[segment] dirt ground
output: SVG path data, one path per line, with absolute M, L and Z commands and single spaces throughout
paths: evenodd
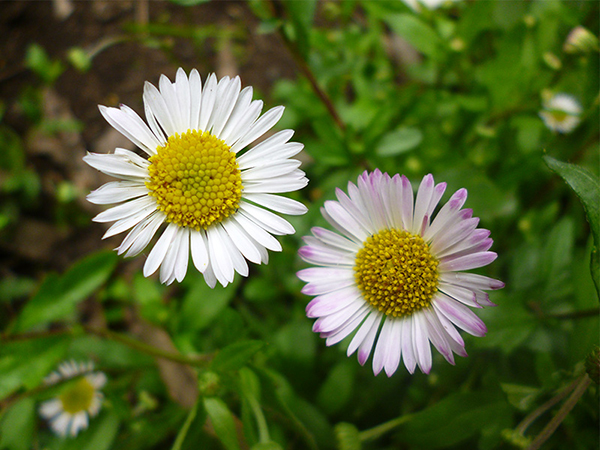
M 133 145 L 107 124 L 98 111 L 97 104 L 113 106 L 123 102 L 142 114 L 142 88 L 145 80 L 156 84 L 163 73 L 173 79 L 179 65 L 186 69 L 197 68 L 203 77 L 214 70 L 219 76 L 240 74 L 243 85 L 253 85 L 256 95 L 265 98 L 268 106 L 270 89 L 276 79 L 295 76 L 296 66 L 277 34 L 256 34 L 258 22 L 243 1 L 215 1 L 187 8 L 167 1 L 82 1 L 56 0 L 51 1 L 1 1 L 0 7 L 0 101 L 5 110 L 3 121 L 23 141 L 27 168 L 38 173 L 41 189 L 37 202 L 20 208 L 18 222 L 0 231 L 0 277 L 15 275 L 39 276 L 48 270 L 63 271 L 75 260 L 94 250 L 116 247 L 123 236 L 101 241 L 105 227 L 88 220 L 101 209 L 85 202 L 85 195 L 109 179 L 81 162 L 86 151 L 111 152 L 117 146 L 133 149 Z M 68 130 L 50 134 L 39 129 L 24 112 L 20 101 L 24 91 L 32 87 L 40 93 L 43 117 L 50 120 L 77 120 L 82 127 L 76 131 Z M 61 60 L 66 69 L 52 86 L 46 86 L 25 64 L 25 53 L 34 42 L 43 47 L 51 58 Z M 83 73 L 68 63 L 67 54 L 71 48 L 80 48 L 94 55 L 90 69 Z M 77 194 L 70 205 L 57 205 L 57 192 L 64 180 L 74 186 Z M 0 182 L 8 175 L 0 170 Z M 5 195 L 0 192 L 0 202 Z

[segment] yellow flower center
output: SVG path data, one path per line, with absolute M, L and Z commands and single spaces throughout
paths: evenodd
M 355 280 L 366 301 L 386 315 L 395 317 L 406 316 L 429 306 L 438 284 L 438 260 L 431 255 L 429 247 L 421 237 L 403 230 L 391 229 L 385 229 L 367 238 L 358 252 L 355 261 Z
M 85 377 L 81 377 L 59 396 L 62 403 L 63 409 L 66 412 L 70 414 L 75 414 L 82 411 L 88 411 L 92 403 L 95 392 L 95 388 Z
M 237 210 L 242 192 L 242 181 L 235 155 L 223 141 L 207 132 L 196 130 L 188 130 L 187 132 L 169 137 L 166 146 L 157 148 L 157 154 L 149 158 L 150 163 L 149 170 L 150 180 L 146 184 L 150 195 L 156 198 L 158 209 L 165 213 L 168 221 L 183 227 L 189 227 L 198 230 L 208 228 L 211 224 L 222 221 Z

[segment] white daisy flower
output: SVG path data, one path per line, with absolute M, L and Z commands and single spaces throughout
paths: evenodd
M 503 288 L 502 282 L 479 275 L 461 271 L 484 266 L 496 259 L 496 253 L 488 251 L 492 244 L 488 230 L 476 228 L 480 219 L 472 217 L 471 209 L 461 209 L 467 197 L 466 189 L 459 189 L 439 211 L 432 221 L 432 214 L 446 188 L 445 182 L 435 185 L 432 175 L 425 176 L 414 199 L 411 185 L 407 177 L 396 175 L 392 177 L 377 170 L 372 173 L 364 172 L 358 179 L 358 184 L 348 183 L 348 195 L 338 188 L 336 192 L 338 201 L 326 201 L 321 214 L 339 233 L 318 227 L 312 229 L 313 236 L 303 237 L 306 245 L 298 251 L 303 260 L 317 266 L 299 271 L 297 276 L 307 283 L 302 290 L 304 294 L 316 296 L 306 307 L 307 316 L 316 320 L 312 329 L 326 339 L 326 345 L 333 345 L 355 332 L 347 351 L 348 356 L 358 350 L 358 360 L 362 366 L 369 356 L 374 345 L 373 369 L 376 376 L 383 368 L 389 377 L 396 371 L 402 357 L 409 372 L 413 373 L 417 364 L 424 373 L 429 373 L 432 363 L 430 343 L 453 365 L 454 353 L 466 357 L 464 342 L 456 327 L 476 336 L 484 336 L 487 326 L 467 307 L 493 306 L 484 290 Z
M 59 365 L 58 370 L 52 373 L 44 380 L 47 385 L 52 385 L 67 380 L 79 378 L 67 385 L 59 396 L 41 404 L 39 410 L 40 415 L 49 422 L 50 426 L 55 433 L 63 437 L 69 435 L 75 438 L 79 431 L 88 428 L 89 418 L 97 415 L 100 409 L 103 395 L 99 390 L 106 384 L 106 375 L 102 372 L 93 372 L 93 362 L 77 363 L 73 361 L 65 361 Z
M 437 9 L 445 5 L 450 5 L 461 0 L 402 0 L 404 3 L 416 12 L 420 12 L 423 5 L 426 9 L 433 10 Z
M 580 116 L 583 111 L 579 102 L 571 95 L 562 93 L 552 95 L 543 102 L 543 110 L 538 113 L 546 125 L 550 130 L 562 133 L 570 133 L 580 124 Z
M 293 134 L 292 130 L 279 131 L 243 153 L 247 146 L 266 134 L 281 118 L 284 108 L 279 105 L 260 116 L 263 104 L 261 100 L 252 100 L 252 87 L 241 88 L 240 77 L 218 79 L 212 73 L 202 85 L 199 73 L 193 69 L 188 77 L 182 69 L 178 69 L 174 84 L 165 75 L 161 76 L 158 89 L 150 83 L 145 84 L 143 97 L 147 124 L 129 107 L 122 105 L 118 108 L 100 106 L 100 111 L 106 120 L 147 154 L 148 159 L 118 147 L 113 154 L 89 154 L 83 158 L 89 165 L 121 180 L 108 183 L 88 195 L 88 201 L 97 204 L 120 204 L 97 215 L 94 220 L 98 222 L 115 222 L 105 234 L 106 238 L 131 229 L 116 251 L 132 257 L 142 252 L 163 224 L 167 225 L 147 257 L 143 272 L 146 277 L 160 269 L 160 281 L 167 284 L 185 278 L 190 253 L 194 264 L 212 288 L 218 281 L 224 286 L 233 281 L 235 272 L 247 277 L 249 269 L 246 260 L 259 264 L 268 262 L 268 250 L 281 251 L 281 244 L 271 235 L 284 235 L 296 232 L 291 224 L 273 212 L 296 215 L 304 214 L 307 208 L 299 202 L 276 194 L 294 191 L 305 187 L 308 181 L 303 171 L 299 170 L 300 162 L 290 158 L 304 149 L 302 144 L 289 141 Z

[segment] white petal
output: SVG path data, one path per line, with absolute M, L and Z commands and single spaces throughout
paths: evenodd
M 229 84 L 222 97 L 218 98 L 218 106 L 215 111 L 214 118 L 214 123 L 212 124 L 211 133 L 220 139 L 222 139 L 221 132 L 229 119 L 240 94 L 241 83 L 240 79 L 237 75 Z
M 215 227 L 208 227 L 207 232 L 208 250 L 211 263 L 216 276 L 220 283 L 224 286 L 228 283 L 232 283 L 234 276 L 234 268 L 229 254 L 225 245 L 222 241 Z
M 148 189 L 143 183 L 134 181 L 114 181 L 105 184 L 88 194 L 86 198 L 90 202 L 94 204 L 108 204 L 119 203 L 148 194 Z
M 281 244 L 270 234 L 241 213 L 239 213 L 234 216 L 229 216 L 234 220 L 245 230 L 247 234 L 251 237 L 263 247 L 272 251 L 281 251 L 282 249 Z
M 106 210 L 100 213 L 91 220 L 102 223 L 115 221 L 129 217 L 148 208 L 152 208 L 156 209 L 156 203 L 155 198 L 148 196 L 132 200 Z
M 414 349 L 418 364 L 421 371 L 427 374 L 430 372 L 432 363 L 431 346 L 430 348 L 429 339 L 427 331 L 427 325 L 422 314 L 417 313 L 413 315 L 413 341 Z
M 151 130 L 135 112 L 129 108 L 123 105 L 122 109 L 112 108 L 100 105 L 99 110 L 108 123 L 141 149 L 145 151 L 148 155 L 152 155 L 156 153 L 156 148 L 161 144 Z
M 206 82 L 202 93 L 200 115 L 198 125 L 198 129 L 202 131 L 207 131 L 207 126 L 213 112 L 213 108 L 216 100 L 217 80 L 215 74 L 210 74 Z
M 293 135 L 295 131 L 287 129 L 280 131 L 253 147 L 237 158 L 237 162 L 242 169 L 253 167 L 255 164 L 263 162 L 266 158 L 273 157 L 289 140 Z M 301 146 L 300 151 L 303 146 L 300 143 Z
M 368 358 L 371 352 L 372 347 L 378 332 L 382 317 L 382 314 L 378 313 L 373 313 L 368 317 L 375 316 L 375 320 L 364 338 L 360 344 L 358 350 L 358 360 L 361 365 L 364 365 Z
M 88 418 L 87 413 L 81 412 L 74 415 L 71 425 L 70 433 L 72 436 L 76 436 L 80 430 L 86 429 L 88 426 Z
M 55 398 L 50 400 L 46 401 L 40 405 L 39 409 L 40 415 L 46 419 L 50 419 L 58 414 L 62 411 L 62 404 L 61 399 Z
M 167 76 L 163 74 L 160 76 L 159 83 L 159 90 L 166 104 L 174 125 L 176 133 L 182 133 L 187 131 L 186 125 L 183 120 L 181 109 L 180 109 L 177 96 L 174 85 L 170 81 Z
M 153 274 L 159 267 L 162 264 L 179 227 L 179 226 L 173 223 L 170 223 L 152 249 L 144 265 L 143 272 L 144 276 L 147 277 Z
M 294 160 L 282 160 L 284 161 L 273 162 L 242 171 L 241 175 L 243 184 L 250 181 L 258 181 L 271 178 L 276 178 L 290 173 L 300 166 L 300 161 Z
M 149 176 L 148 169 L 133 164 L 120 155 L 112 154 L 102 154 L 88 153 L 83 159 L 87 164 L 104 173 L 111 176 L 128 180 L 131 179 L 140 182 L 144 182 Z
M 201 102 L 202 94 L 202 83 L 201 78 L 197 70 L 193 69 L 190 73 L 189 78 L 189 85 L 191 100 L 190 107 L 191 111 L 190 116 L 190 128 L 195 130 L 199 129 L 198 124 L 200 113 Z
M 307 209 L 305 205 L 295 200 L 277 195 L 269 194 L 249 194 L 245 193 L 244 197 L 245 199 L 262 206 L 270 209 L 279 213 L 293 215 L 301 215 L 307 212 Z
M 292 225 L 284 219 L 277 215 L 269 211 L 243 201 L 241 201 L 239 206 L 241 211 L 249 218 L 264 229 L 273 234 L 283 235 L 296 233 Z
M 253 91 L 252 87 L 245 87 L 240 93 L 233 109 L 225 125 L 219 134 L 219 138 L 223 140 L 227 145 L 231 145 L 236 140 L 240 132 L 245 132 L 244 119 L 249 113 L 249 108 L 252 101 Z M 254 119 L 258 116 L 262 107 L 262 101 L 260 104 L 259 108 Z M 233 135 L 236 139 L 230 140 L 229 138 Z
M 156 204 L 149 203 L 146 207 L 137 211 L 129 216 L 119 220 L 114 223 L 105 233 L 102 238 L 103 239 L 110 237 L 125 231 L 133 227 L 139 223 L 151 214 L 156 211 Z
M 302 189 L 308 184 L 308 180 L 304 176 L 297 175 L 299 176 L 262 180 L 259 182 L 249 182 L 244 185 L 244 194 L 253 193 L 282 193 L 291 192 Z
M 379 374 L 383 368 L 390 353 L 394 351 L 394 345 L 399 343 L 395 343 L 390 340 L 393 327 L 393 319 L 386 318 L 384 322 L 378 338 L 373 357 L 373 370 L 375 375 Z M 395 350 L 399 352 L 399 348 Z
M 182 129 L 186 131 L 193 128 L 191 124 L 191 101 L 190 86 L 188 78 L 185 72 L 182 68 L 178 68 L 176 75 L 176 80 L 174 84 L 174 89 L 177 97 L 178 107 L 181 117 L 181 121 Z
M 155 234 L 161 224 L 165 222 L 165 215 L 158 211 L 136 225 L 125 238 L 122 243 L 117 249 L 117 253 L 120 255 L 127 251 L 124 257 L 131 257 L 136 255 L 143 251 Z
M 143 98 L 144 104 L 148 106 L 158 123 L 166 133 L 169 136 L 173 136 L 178 131 L 175 124 L 175 121 L 163 96 L 157 88 L 149 82 L 145 82 L 144 87 Z
M 253 124 L 245 135 L 240 138 L 231 148 L 231 151 L 237 152 L 253 142 L 273 127 L 278 122 L 282 115 L 284 110 L 284 106 L 280 106 L 272 108 L 268 111 Z
M 206 235 L 204 230 L 199 231 L 191 230 L 191 249 L 192 259 L 196 268 L 197 268 L 199 272 L 204 273 L 207 268 L 209 264 L 209 260 L 207 247 L 206 240 Z
M 222 226 L 222 223 L 214 227 L 218 233 L 221 239 L 221 241 L 225 246 L 228 254 L 232 262 L 235 271 L 244 277 L 248 276 L 249 270 L 246 260 L 237 248 L 231 239 L 229 235 Z
M 414 339 L 413 337 L 414 319 L 414 315 L 405 318 L 402 328 L 401 333 L 402 354 L 405 366 L 410 374 L 414 373 L 417 361 L 416 357 L 413 343 Z
M 256 264 L 261 264 L 261 255 L 259 250 L 243 228 L 234 220 L 227 218 L 222 224 L 232 241 L 245 258 Z

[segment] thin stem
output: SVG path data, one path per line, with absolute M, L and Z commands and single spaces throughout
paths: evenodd
M 593 317 L 600 315 L 600 309 L 596 308 L 571 312 L 565 313 L 561 313 L 547 314 L 546 317 L 550 317 L 560 319 L 575 319 Z
M 212 355 L 205 355 L 193 357 L 190 357 L 175 353 L 168 352 L 152 346 L 123 334 L 104 328 L 98 328 L 86 326 L 84 328 L 87 333 L 119 342 L 141 352 L 154 356 L 170 360 L 179 363 L 199 367 L 204 367 L 209 360 L 212 359 Z
M 577 384 L 572 394 L 563 404 L 557 413 L 537 436 L 527 448 L 527 450 L 538 450 L 554 432 L 573 408 L 591 383 L 591 380 L 587 373 L 576 380 Z
M 255 417 L 257 423 L 259 434 L 259 442 L 265 443 L 270 441 L 270 437 L 268 428 L 267 423 L 259 403 L 256 398 L 252 395 L 247 395 L 246 397 L 249 403 Z
M 346 126 L 339 115 L 333 103 L 327 94 L 319 85 L 315 76 L 307 62 L 296 46 L 285 33 L 281 25 L 278 29 L 280 35 L 300 70 L 308 80 L 314 91 L 326 108 L 332 118 L 341 131 L 345 131 Z M 271 1 L 269 4 L 274 15 L 277 16 L 276 9 Z
M 83 326 L 83 328 L 64 328 L 60 329 L 11 335 L 2 334 L 0 342 L 4 343 L 15 342 L 44 338 L 63 335 L 71 335 L 75 336 L 83 332 L 119 342 L 129 347 L 152 356 L 162 358 L 183 364 L 198 367 L 205 367 L 208 362 L 212 359 L 213 355 L 209 354 L 191 357 L 185 356 L 177 353 L 173 353 L 162 350 L 130 337 L 127 335 L 110 330 L 106 328 Z
M 407 414 L 367 430 L 363 431 L 359 433 L 360 441 L 362 442 L 379 438 L 379 437 L 398 426 L 406 422 L 412 418 L 412 414 Z
M 569 385 L 563 389 L 556 395 L 533 411 L 527 416 L 523 420 L 515 429 L 519 434 L 523 435 L 529 426 L 539 417 L 567 396 L 575 388 L 579 381 L 579 379 L 576 379 Z
M 201 397 L 199 395 L 198 399 L 189 413 L 184 423 L 177 436 L 173 446 L 171 450 L 180 450 L 187 435 L 189 429 L 197 414 L 198 407 L 198 403 L 201 401 Z

